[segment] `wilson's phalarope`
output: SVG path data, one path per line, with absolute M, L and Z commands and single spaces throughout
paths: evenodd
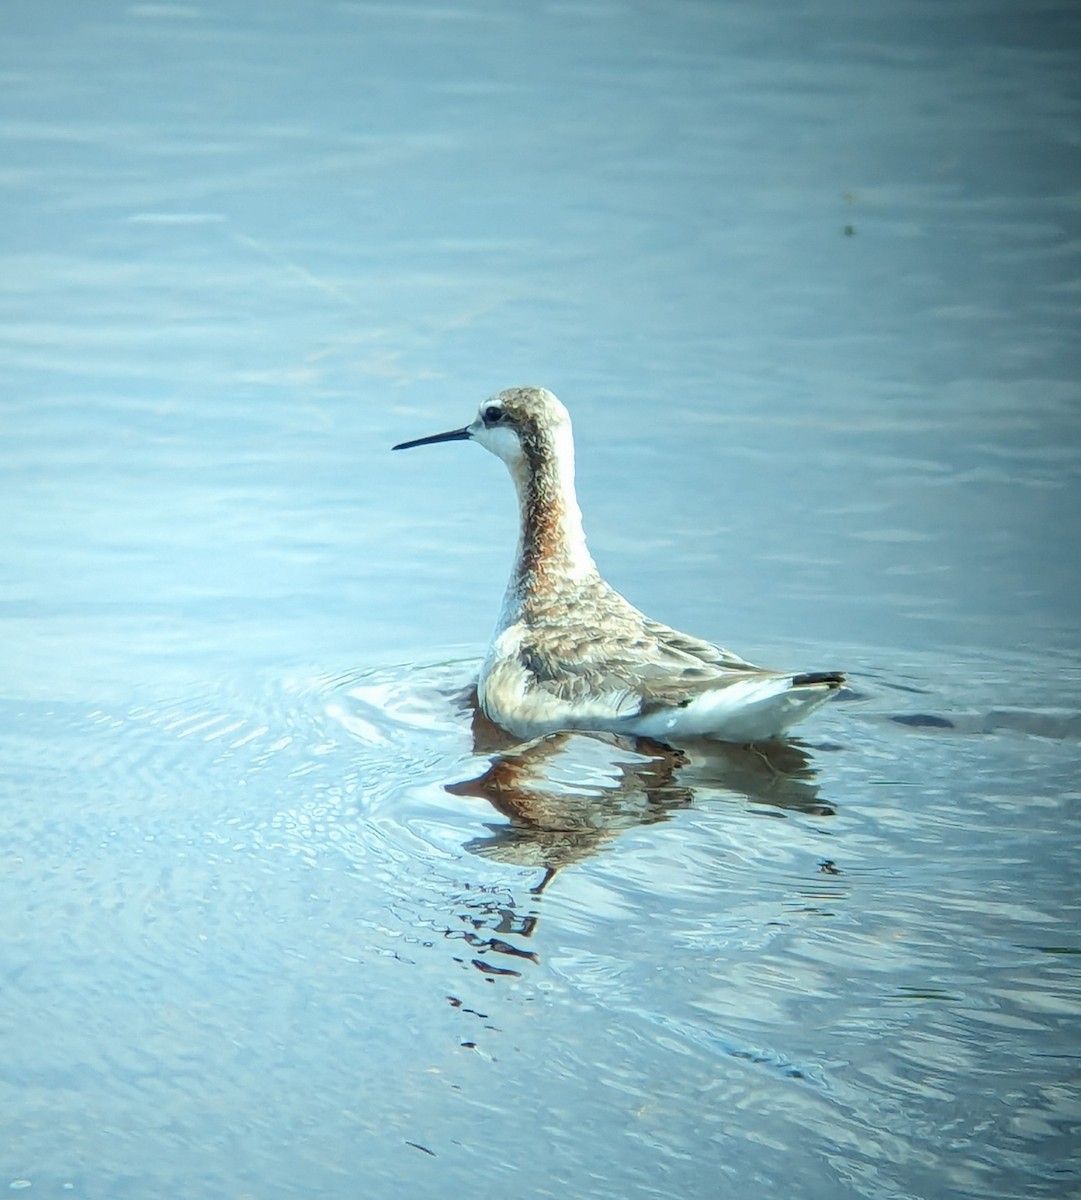
M 491 720 L 521 739 L 567 730 L 615 732 L 658 739 L 707 738 L 744 744 L 773 739 L 829 697 L 845 680 L 840 672 L 788 673 L 757 667 L 725 649 L 674 630 L 645 616 L 602 579 L 588 550 L 574 488 L 574 452 L 570 417 L 561 402 L 545 388 L 516 388 L 500 392 L 483 403 L 475 420 L 465 428 L 401 443 L 394 450 L 453 440 L 475 440 L 506 463 L 516 486 L 521 516 L 517 553 L 495 633 L 478 680 L 479 705 Z

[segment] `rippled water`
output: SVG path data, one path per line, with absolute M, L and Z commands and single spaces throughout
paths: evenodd
M 1 47 L 3 176 L 0 599 L 0 1184 L 41 1196 L 525 1196 L 1056 1197 L 1078 1189 L 1078 854 L 1081 759 L 1079 266 L 1077 18 L 1066 4 L 1016 10 L 975 0 L 950 6 L 547 5 L 12 6 Z M 390 443 L 462 424 L 490 390 L 537 382 L 559 391 L 577 422 L 581 497 L 594 552 L 610 579 L 648 612 L 767 663 L 850 670 L 850 687 L 784 747 L 664 750 L 575 734 L 516 748 L 473 716 L 469 692 L 510 563 L 514 508 L 502 466 L 468 445 L 390 456 Z

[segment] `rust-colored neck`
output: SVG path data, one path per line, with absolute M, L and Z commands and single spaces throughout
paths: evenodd
M 573 448 L 568 437 L 564 445 L 557 445 L 550 436 L 542 434 L 522 438 L 523 459 L 518 468 L 512 471 L 518 494 L 521 521 L 517 556 L 511 587 L 522 605 L 528 607 L 533 599 L 541 601 L 566 588 L 567 583 L 594 572 L 596 568 L 588 550 L 574 488 Z

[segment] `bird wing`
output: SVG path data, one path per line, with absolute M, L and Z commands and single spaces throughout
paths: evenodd
M 720 647 L 647 618 L 599 578 L 592 587 L 584 587 L 571 603 L 548 606 L 531 614 L 519 654 L 537 687 L 569 704 L 605 696 L 615 716 L 630 716 L 689 703 L 700 694 L 752 676 L 772 674 Z

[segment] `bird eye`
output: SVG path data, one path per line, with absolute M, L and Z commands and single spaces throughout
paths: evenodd
M 494 424 L 499 422 L 504 417 L 504 412 L 499 406 L 489 406 L 484 410 L 483 417 L 486 424 Z

